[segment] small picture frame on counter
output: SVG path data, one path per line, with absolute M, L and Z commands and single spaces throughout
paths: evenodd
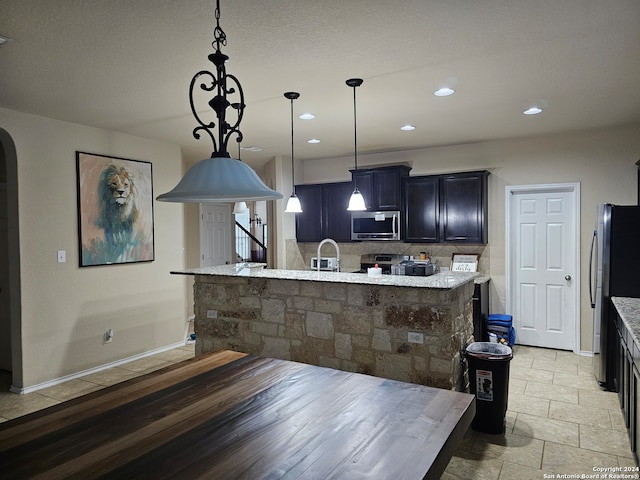
M 452 256 L 451 267 L 451 271 L 456 272 L 477 272 L 478 266 L 478 254 L 466 254 L 454 253 Z

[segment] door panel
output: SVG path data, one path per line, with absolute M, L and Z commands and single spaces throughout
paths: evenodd
M 510 200 L 509 249 L 513 251 L 509 269 L 510 306 L 517 331 L 517 343 L 528 345 L 562 349 L 574 350 L 576 343 L 577 315 L 578 310 L 577 293 L 577 220 L 575 194 L 569 187 L 550 188 L 513 191 Z
M 202 204 L 200 208 L 201 214 L 200 237 L 201 241 L 200 248 L 201 252 L 200 259 L 200 267 L 206 267 L 227 264 L 231 262 L 231 210 L 230 205 L 224 204 L 218 205 Z

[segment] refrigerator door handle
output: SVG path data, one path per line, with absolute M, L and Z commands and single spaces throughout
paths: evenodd
M 589 258 L 589 294 L 590 298 L 591 308 L 595 308 L 596 305 L 593 293 L 594 282 L 597 281 L 593 274 L 594 273 L 593 269 L 594 249 L 597 244 L 597 230 L 594 230 L 591 243 Z

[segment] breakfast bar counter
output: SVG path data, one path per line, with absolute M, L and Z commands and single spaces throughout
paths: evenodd
M 370 277 L 366 274 L 268 269 L 261 264 L 240 264 L 175 272 L 195 277 L 194 287 L 196 350 L 197 354 L 223 349 L 305 363 L 452 390 L 466 391 L 468 383 L 464 361 L 464 348 L 473 341 L 472 299 L 476 274 L 450 272 L 424 277 L 388 275 Z
M 261 263 L 239 263 L 241 264 L 224 265 L 212 267 L 198 268 L 181 271 L 174 271 L 170 273 L 177 274 L 215 276 L 230 276 L 301 281 L 324 282 L 354 284 L 377 285 L 434 289 L 454 289 L 476 278 L 482 278 L 478 273 L 452 272 L 446 272 L 428 276 L 381 275 L 372 277 L 366 274 L 360 273 L 333 272 L 327 271 L 297 270 L 270 269 L 264 268 L 265 264 Z

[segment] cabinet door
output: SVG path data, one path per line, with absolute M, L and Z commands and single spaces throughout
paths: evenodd
M 296 237 L 298 242 L 317 242 L 322 240 L 322 192 L 321 185 L 300 185 L 296 187 L 296 193 L 300 200 L 303 212 L 296 214 Z
M 439 242 L 439 177 L 435 176 L 421 176 L 419 177 L 408 177 L 404 179 L 404 206 L 405 210 L 404 229 L 404 240 L 407 242 Z
M 627 348 L 625 352 L 623 375 L 623 413 L 627 429 L 629 430 L 630 439 L 631 441 L 631 423 L 632 419 L 631 392 L 633 387 L 632 382 L 633 375 L 632 371 L 633 367 L 633 363 L 631 355 Z
M 631 449 L 634 454 L 636 462 L 638 462 L 638 450 L 640 447 L 640 390 L 640 374 L 634 363 L 633 368 L 633 387 L 631 391 L 631 396 L 630 400 L 632 413 L 631 414 Z
M 486 221 L 487 205 L 486 193 L 487 189 L 487 172 L 473 172 L 469 173 L 445 175 L 441 181 L 441 195 L 442 203 L 440 233 L 442 242 L 483 244 L 487 243 Z
M 358 172 L 352 172 L 352 178 L 357 181 L 357 187 L 363 195 L 367 209 L 377 211 L 401 210 L 402 202 L 402 179 L 408 177 L 409 167 L 405 166 L 397 166 L 393 167 L 384 167 L 376 169 L 359 170 Z
M 353 184 L 350 182 L 342 182 L 322 185 L 323 191 L 323 238 L 331 238 L 338 242 L 351 242 L 351 216 L 347 209 L 350 197 L 353 191 Z
M 389 170 L 374 171 L 374 197 L 377 201 L 377 210 L 400 210 L 402 198 L 401 193 L 401 172 L 397 169 Z

